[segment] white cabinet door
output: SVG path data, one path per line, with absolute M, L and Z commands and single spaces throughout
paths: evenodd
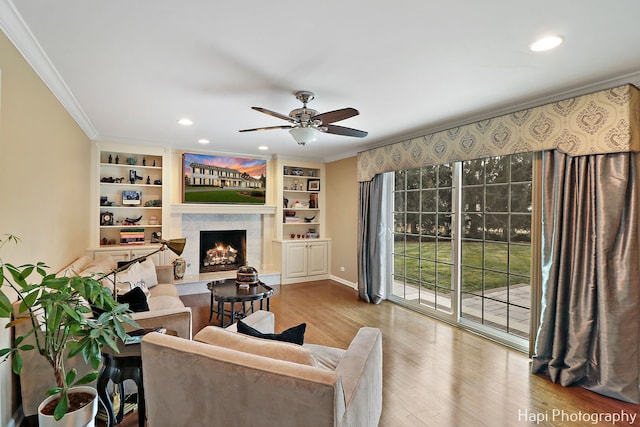
M 116 262 L 127 262 L 131 259 L 130 256 L 131 255 L 129 250 L 111 250 L 107 251 L 94 251 L 94 259 L 98 260 L 99 258 L 109 256 L 113 257 Z
M 326 241 L 322 241 L 318 242 L 308 242 L 308 276 L 328 274 L 328 245 Z
M 131 249 L 131 260 L 147 255 L 153 252 L 158 249 L 145 249 L 147 250 L 139 249 Z M 156 266 L 164 264 L 164 258 L 163 251 L 156 253 L 150 257 L 149 257 Z
M 307 242 L 295 242 L 285 244 L 285 277 L 288 278 L 303 277 L 307 275 Z

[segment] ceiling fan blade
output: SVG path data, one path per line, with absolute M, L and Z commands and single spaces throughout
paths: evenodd
M 259 128 L 247 129 L 239 130 L 239 132 L 262 131 L 261 130 L 281 129 L 289 129 L 293 127 L 294 126 L 285 125 L 281 125 L 283 126 L 279 126 L 263 127 Z
M 349 136 L 362 138 L 367 136 L 368 132 L 360 130 L 350 128 L 336 125 L 327 125 L 326 128 L 327 128 L 326 133 L 341 135 L 345 136 Z
M 255 110 L 271 116 L 276 117 L 287 121 L 291 121 L 294 120 L 290 117 L 286 115 L 279 113 L 260 107 L 250 107 Z
M 313 116 L 310 120 L 319 120 L 325 125 L 346 119 L 355 116 L 359 114 L 358 110 L 351 108 L 343 108 L 345 109 L 336 110 L 323 113 Z

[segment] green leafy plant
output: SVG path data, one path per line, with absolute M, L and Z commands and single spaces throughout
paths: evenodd
M 89 276 L 81 277 L 71 273 L 68 277 L 57 277 L 46 272 L 47 266 L 42 262 L 17 266 L 0 260 L 0 318 L 11 318 L 14 309 L 7 293 L 11 288 L 19 300 L 17 313 L 6 327 L 10 328 L 21 322 L 31 322 L 27 333 L 15 337 L 13 347 L 0 349 L 1 363 L 13 356 L 12 369 L 18 376 L 23 366 L 22 352 L 35 350 L 45 357 L 54 370 L 57 386 L 47 391 L 49 395 L 59 394 L 59 401 L 54 411 L 54 418 L 59 421 L 67 411 L 69 403 L 68 392 L 71 387 L 92 382 L 98 375 L 97 369 L 101 361 L 102 347 L 107 346 L 118 352 L 116 341 L 126 339 L 125 323 L 137 328 L 139 326 L 131 319 L 128 305 L 118 303 L 107 288 L 103 287 L 96 278 Z M 90 364 L 94 371 L 78 379 L 76 369 L 65 371 L 65 359 L 82 355 L 84 361 Z M 5 235 L 4 239 L 0 240 L 0 249 L 10 242 L 18 243 L 19 239 L 12 235 Z M 102 313 L 96 317 L 92 316 L 93 311 Z M 29 336 L 34 344 L 26 343 Z

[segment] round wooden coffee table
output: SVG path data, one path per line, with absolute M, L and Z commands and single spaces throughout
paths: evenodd
M 211 301 L 209 323 L 216 312 L 220 320 L 220 327 L 224 327 L 234 323 L 237 319 L 241 319 L 254 310 L 254 301 L 260 301 L 260 309 L 263 309 L 263 302 L 266 301 L 266 310 L 270 311 L 270 298 L 273 294 L 274 290 L 262 282 L 244 287 L 236 284 L 235 278 L 225 280 L 209 282 L 207 286 L 211 293 Z M 226 325 L 224 321 L 225 313 L 230 317 L 230 323 Z M 225 302 L 230 304 L 230 309 L 225 311 L 224 307 Z M 235 303 L 241 303 L 240 309 L 236 310 Z M 250 302 L 250 307 L 247 311 L 246 302 Z

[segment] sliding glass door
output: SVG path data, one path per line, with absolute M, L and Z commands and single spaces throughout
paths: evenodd
M 393 208 L 393 278 L 390 299 L 447 320 L 482 332 L 523 348 L 529 337 L 530 297 L 532 192 L 532 154 L 518 154 L 477 160 L 397 171 L 394 175 Z

